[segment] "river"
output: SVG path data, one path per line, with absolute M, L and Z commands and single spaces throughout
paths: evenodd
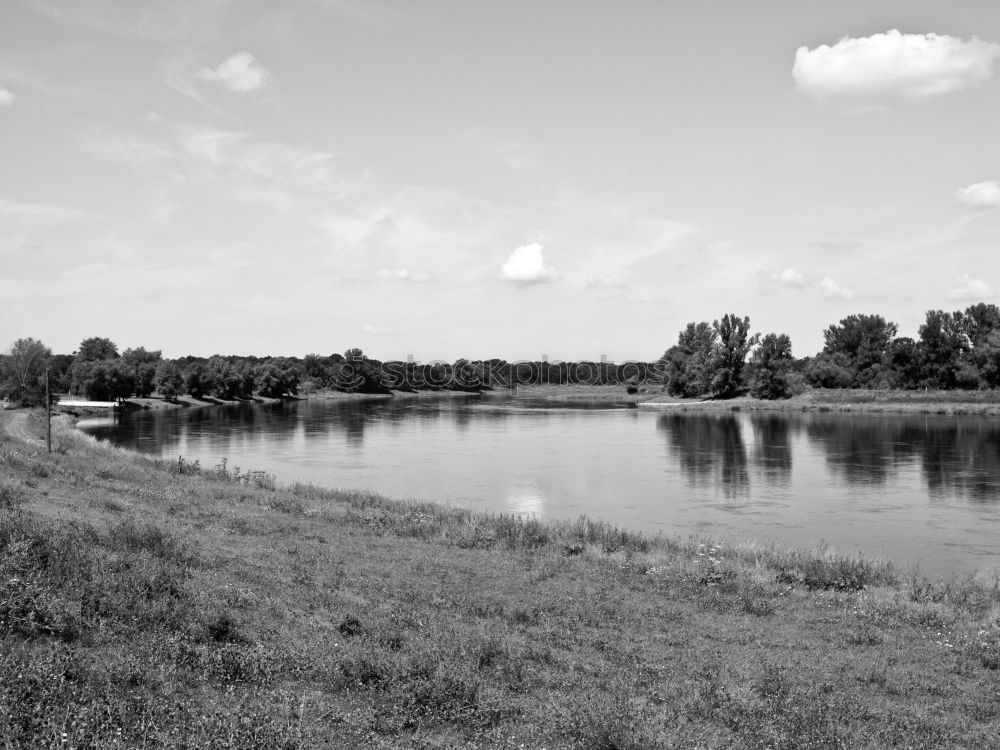
M 584 514 L 630 528 L 670 535 L 701 534 L 803 547 L 824 541 L 840 551 L 884 554 L 928 573 L 961 574 L 978 569 L 1000 569 L 1000 417 L 733 412 L 718 413 L 664 412 L 613 405 L 569 408 L 489 399 L 419 399 L 383 401 L 309 401 L 126 413 L 111 419 L 84 420 L 81 428 L 111 442 L 163 458 L 197 460 L 208 468 L 227 458 L 230 467 L 271 472 L 283 483 L 308 482 L 335 487 L 372 490 L 394 497 L 434 501 L 478 510 L 568 518 Z

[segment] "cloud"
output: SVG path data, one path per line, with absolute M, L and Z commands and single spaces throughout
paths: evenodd
M 296 148 L 275 142 L 253 140 L 248 133 L 207 129 L 184 129 L 181 134 L 181 143 L 187 152 L 213 165 L 233 169 L 245 176 L 256 177 L 281 186 L 319 190 L 343 189 L 343 182 L 336 177 L 331 163 L 337 155 L 331 152 Z
M 628 291 L 630 287 L 628 283 L 620 279 L 601 276 L 599 277 L 588 277 L 585 282 L 585 289 L 601 293 L 613 294 Z
M 842 239 L 834 239 L 816 240 L 809 243 L 809 247 L 814 247 L 822 250 L 837 251 L 853 250 L 860 248 L 865 244 L 861 241 L 856 239 L 840 238 Z
M 775 271 L 772 275 L 772 279 L 783 285 L 798 288 L 802 288 L 807 285 L 807 281 L 801 273 L 793 268 L 790 267 L 779 271 Z
M 158 0 L 133 0 L 123 3 L 112 0 L 75 0 L 69 4 L 62 0 L 26 0 L 25 4 L 33 11 L 64 25 L 79 26 L 123 37 L 160 41 L 205 42 L 215 37 L 226 21 L 232 3 L 225 1 L 206 2 L 202 0 L 172 0 L 165 2 Z
M 959 279 L 960 285 L 949 292 L 949 299 L 955 301 L 979 301 L 987 298 L 992 295 L 992 290 L 989 284 L 983 280 L 970 277 L 968 274 L 960 274 Z
M 521 171 L 531 169 L 537 166 L 540 147 L 538 140 L 507 142 L 495 144 L 493 148 L 494 152 L 499 159 L 513 169 Z
M 501 268 L 501 279 L 523 285 L 551 282 L 555 279 L 555 272 L 553 268 L 545 264 L 543 253 L 543 246 L 539 243 L 531 243 L 516 248 Z
M 252 54 L 248 52 L 239 52 L 224 61 L 214 69 L 202 68 L 198 73 L 198 77 L 206 81 L 219 84 L 232 91 L 239 93 L 248 93 L 259 89 L 265 85 L 269 77 L 269 72 L 255 60 Z
M 374 278 L 382 280 L 390 280 L 413 283 L 426 283 L 433 280 L 432 275 L 423 271 L 413 272 L 403 267 L 398 269 L 381 269 L 374 274 Z
M 130 164 L 141 164 L 157 162 L 170 158 L 174 154 L 171 150 L 158 143 L 125 133 L 101 132 L 95 134 L 82 136 L 80 142 L 84 150 L 113 161 Z
M 823 296 L 827 298 L 837 298 L 847 300 L 854 298 L 854 291 L 839 284 L 826 275 L 820 282 L 820 286 Z
M 0 86 L 0 106 L 11 106 L 16 102 L 17 98 L 13 92 L 6 88 Z
M 804 46 L 797 49 L 792 75 L 799 91 L 820 103 L 845 105 L 853 109 L 874 109 L 896 101 L 917 101 L 979 86 L 993 77 L 993 61 L 1000 56 L 1000 46 L 974 38 L 968 42 L 948 35 L 928 34 L 904 34 L 895 29 L 867 37 L 857 38 L 846 37 L 833 46 L 823 45 L 811 50 Z
M 632 288 L 630 284 L 619 278 L 601 276 L 597 277 L 588 277 L 585 282 L 584 286 L 585 290 L 596 295 L 599 299 L 626 299 L 630 298 L 632 292 Z
M 988 181 L 973 184 L 955 191 L 955 200 L 962 205 L 973 208 L 995 208 L 1000 207 L 1000 181 Z
M 0 251 L 23 246 L 36 233 L 69 221 L 83 218 L 87 215 L 78 210 L 51 204 L 14 202 L 0 197 Z

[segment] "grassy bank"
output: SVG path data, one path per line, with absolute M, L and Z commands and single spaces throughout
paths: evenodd
M 277 489 L 269 476 L 228 466 L 203 467 L 184 461 L 157 463 L 98 443 L 59 423 L 51 456 L 45 452 L 39 413 L 0 411 L 0 747 L 419 748 L 648 749 L 657 748 L 946 748 L 995 746 L 1000 718 L 1000 581 L 993 579 L 930 580 L 878 560 L 840 556 L 831 550 L 792 551 L 638 535 L 589 520 L 544 523 L 300 485 Z
M 648 399 L 661 392 L 661 386 L 640 386 L 635 394 L 629 394 L 625 385 L 553 384 L 530 385 L 520 384 L 512 391 L 506 388 L 497 388 L 491 391 L 486 391 L 482 394 L 488 398 L 510 399 L 516 401 L 544 401 L 574 403 L 613 403 L 617 404 L 636 403 Z
M 712 400 L 679 398 L 661 394 L 642 400 L 640 407 L 684 410 L 719 410 L 804 411 L 832 412 L 941 414 L 968 415 L 1000 415 L 1000 391 L 989 390 L 975 391 L 927 391 L 844 389 L 811 389 L 805 393 L 788 399 L 764 400 L 747 397 Z

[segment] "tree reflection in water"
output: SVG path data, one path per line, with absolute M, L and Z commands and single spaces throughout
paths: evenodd
M 994 422 L 953 420 L 946 423 L 929 424 L 923 435 L 921 446 L 922 472 L 932 498 L 955 495 L 964 496 L 974 501 L 995 503 L 1000 497 L 1000 427 Z
M 1000 501 L 1000 420 L 957 416 L 912 416 L 755 414 L 751 415 L 668 413 L 658 417 L 657 428 L 667 434 L 670 449 L 687 481 L 695 487 L 718 485 L 728 497 L 746 494 L 750 481 L 748 467 L 756 468 L 765 484 L 783 488 L 790 487 L 795 437 L 803 431 L 812 445 L 819 449 L 834 480 L 857 486 L 882 487 L 894 481 L 903 469 L 918 470 L 931 498 L 963 497 L 981 503 Z M 741 429 L 749 422 L 753 437 L 749 460 Z
M 773 414 L 754 414 L 749 417 L 754 436 L 754 445 L 751 463 L 760 468 L 767 482 L 787 488 L 791 478 L 792 459 L 791 434 L 793 430 L 797 432 L 800 425 L 798 421 L 785 415 Z
M 666 433 L 672 452 L 677 456 L 679 464 L 689 483 L 696 486 L 719 485 L 727 498 L 749 494 L 748 460 L 739 422 L 733 415 L 710 415 L 664 414 L 657 421 L 657 428 Z
M 849 483 L 864 485 L 884 485 L 895 473 L 898 466 L 914 459 L 918 443 L 904 438 L 905 426 L 899 417 L 886 418 L 863 416 L 813 417 L 807 424 L 806 433 L 810 441 L 822 448 L 828 466 L 833 473 Z

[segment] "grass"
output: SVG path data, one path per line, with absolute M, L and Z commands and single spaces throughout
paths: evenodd
M 764 400 L 744 396 L 736 398 L 715 400 L 675 398 L 665 394 L 654 395 L 647 399 L 639 399 L 650 405 L 668 404 L 670 408 L 684 410 L 763 410 L 836 412 L 1000 415 L 1000 390 L 919 390 L 837 389 L 811 388 L 804 393 L 788 399 Z
M 643 750 L 655 748 L 935 748 L 992 746 L 1000 719 L 1000 580 L 985 575 L 933 580 L 884 560 L 842 555 L 828 548 L 801 550 L 637 534 L 594 519 L 543 522 L 302 485 L 278 488 L 272 478 L 223 465 L 207 468 L 183 460 L 159 463 L 97 443 L 60 423 L 51 456 L 38 441 L 5 435 L 6 412 L 0 417 L 0 746 L 32 748 L 546 748 L 550 750 Z M 26 432 L 42 435 L 37 417 Z

